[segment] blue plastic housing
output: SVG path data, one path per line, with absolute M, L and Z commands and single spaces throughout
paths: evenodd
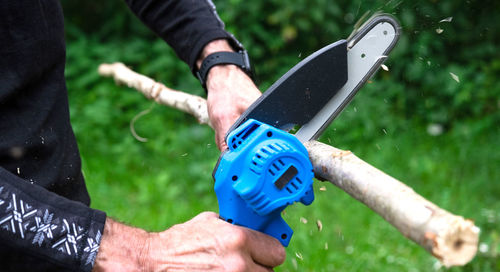
M 278 239 L 284 246 L 288 246 L 293 231 L 281 217 L 281 213 L 286 206 L 298 202 L 308 205 L 313 202 L 314 196 L 312 184 L 314 175 L 312 166 L 306 149 L 295 136 L 266 124 L 250 119 L 231 133 L 228 137 L 229 150 L 222 154 L 214 170 L 215 190 L 218 199 L 220 216 L 228 222 L 263 232 Z

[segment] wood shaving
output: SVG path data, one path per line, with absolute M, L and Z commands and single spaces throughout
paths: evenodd
M 322 222 L 318 219 L 316 222 L 317 228 L 318 226 L 318 231 L 320 231 L 321 232 L 323 228 Z
M 439 23 L 446 22 L 451 22 L 453 18 L 454 17 L 447 17 L 447 18 L 440 20 Z
M 460 83 L 460 81 L 459 77 L 455 74 L 451 72 L 450 73 L 450 74 L 453 80 L 454 80 L 459 83 Z

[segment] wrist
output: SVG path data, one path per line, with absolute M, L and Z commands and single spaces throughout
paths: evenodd
M 204 59 L 209 55 L 216 52 L 234 52 L 233 48 L 230 45 L 227 40 L 223 39 L 218 39 L 212 41 L 205 45 L 205 46 L 200 54 L 199 58 L 198 58 L 196 63 L 197 69 L 199 69 Z
M 214 40 L 206 45 L 199 57 L 197 64 L 198 69 L 195 73 L 204 89 L 208 92 L 209 91 L 208 82 L 221 79 L 226 80 L 233 79 L 227 76 L 229 73 L 238 75 L 241 74 L 245 80 L 252 81 L 253 84 L 251 67 L 247 52 L 242 47 L 238 52 L 234 52 L 233 48 L 230 45 L 227 40 Z M 217 76 L 222 75 L 222 78 Z
M 256 88 L 254 83 L 250 76 L 244 72 L 241 68 L 235 65 L 231 64 L 227 64 L 225 65 L 219 65 L 212 67 L 209 71 L 207 76 L 206 87 L 208 93 L 223 92 L 234 90 L 235 86 L 241 89 L 246 89 L 247 87 L 251 87 Z
M 148 263 L 147 257 L 149 254 L 150 233 L 138 228 L 131 227 L 108 218 L 107 217 L 100 246 L 93 271 L 143 271 L 145 263 Z

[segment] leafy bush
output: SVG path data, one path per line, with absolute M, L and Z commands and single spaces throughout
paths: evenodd
M 378 76 L 377 80 L 383 80 L 381 87 L 385 90 L 375 93 L 381 99 L 386 99 L 394 106 L 394 112 L 408 118 L 417 118 L 424 123 L 439 123 L 448 128 L 460 120 L 490 118 L 492 123 L 499 121 L 500 82 L 496 79 L 500 71 L 500 55 L 494 46 L 500 42 L 500 25 L 496 23 L 494 13 L 500 11 L 498 1 L 468 1 L 464 3 L 449 0 L 436 3 L 432 1 L 334 1 L 320 0 L 316 1 L 298 0 L 286 2 L 276 0 L 268 1 L 253 1 L 233 0 L 229 1 L 216 1 L 221 18 L 226 22 L 227 28 L 237 36 L 248 48 L 264 89 L 302 58 L 333 41 L 347 37 L 353 28 L 353 24 L 367 11 L 380 11 L 394 14 L 401 21 L 403 36 L 389 62 L 391 71 Z M 64 6 L 68 20 L 68 37 L 71 41 L 91 38 L 103 43 L 114 41 L 124 44 L 127 48 L 122 47 L 129 64 L 136 66 L 148 65 L 147 72 L 162 79 L 167 77 L 174 84 L 182 81 L 175 79 L 188 72 L 163 45 L 128 11 L 126 5 L 120 1 L 97 2 L 87 1 L 83 2 L 65 1 Z M 159 49 L 137 51 L 151 43 Z M 451 73 L 457 76 L 460 82 L 455 82 Z M 402 84 L 405 90 L 400 92 Z

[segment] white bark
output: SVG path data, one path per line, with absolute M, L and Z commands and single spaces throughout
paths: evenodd
M 473 222 L 447 212 L 418 194 L 409 187 L 358 158 L 349 151 L 340 150 L 331 146 L 315 141 L 311 141 L 305 144 L 314 167 L 315 174 L 332 183 L 363 203 L 381 216 L 395 227 L 406 237 L 412 240 L 424 248 L 436 257 L 446 266 L 465 265 L 476 255 L 479 233 L 479 228 L 475 226 Z
M 189 94 L 184 92 L 171 89 L 162 84 L 157 82 L 150 78 L 133 71 L 121 63 L 115 63 L 111 64 L 101 64 L 98 69 L 100 75 L 113 78 L 117 84 L 123 84 L 129 87 L 137 90 L 143 94 L 149 99 L 154 99 L 157 103 L 172 107 L 192 115 L 196 118 L 200 124 L 206 124 L 210 125 L 206 103 L 205 99 L 198 96 Z
M 405 236 L 421 246 L 437 258 L 447 267 L 452 266 L 463 265 L 472 260 L 477 251 L 479 236 L 479 228 L 471 221 L 445 211 L 416 193 L 409 187 L 358 158 L 349 151 L 344 151 L 316 141 L 311 141 L 305 144 L 312 162 L 316 175 L 332 183 L 366 205 L 381 216 L 396 228 Z M 201 124 L 209 124 L 206 103 L 203 98 L 170 89 L 159 83 L 149 78 L 134 72 L 121 63 L 103 64 L 99 67 L 99 73 L 104 76 L 112 77 L 118 82 L 134 88 L 141 92 L 149 98 L 154 98 L 158 103 L 170 106 L 194 115 Z

